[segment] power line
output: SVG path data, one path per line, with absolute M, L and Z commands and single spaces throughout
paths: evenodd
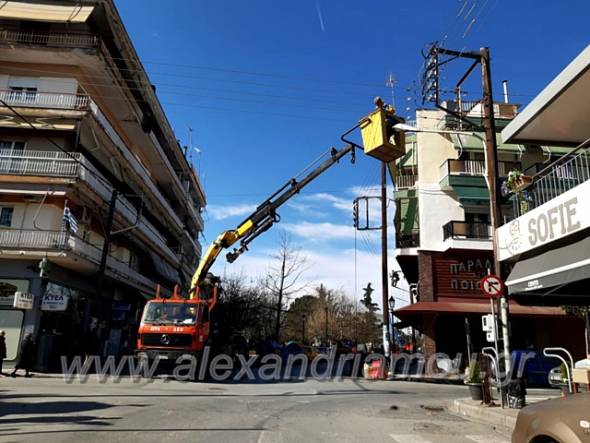
M 224 92 L 234 94 L 239 94 L 293 100 L 319 102 L 325 103 L 328 102 L 335 104 L 346 105 L 351 105 L 350 101 L 343 102 L 333 100 L 315 99 L 311 99 L 300 96 L 291 96 L 260 93 L 261 92 L 244 91 L 205 87 L 205 88 L 199 87 L 198 90 L 202 90 L 214 92 Z M 111 83 L 107 83 L 79 81 L 80 85 L 91 86 L 96 86 L 115 89 L 119 90 L 123 89 L 145 92 L 147 87 L 142 87 L 122 86 Z M 183 86 L 176 83 L 158 83 L 153 84 L 157 87 L 156 94 L 162 92 L 166 94 L 181 95 L 192 95 L 175 91 L 162 91 L 159 86 L 183 89 L 189 91 L 193 91 L 197 89 L 189 86 Z M 39 73 L 64 75 L 63 71 L 56 71 L 34 68 L 12 67 L 9 69 L 30 72 L 35 72 Z M 97 79 L 108 79 L 107 75 L 99 75 L 85 74 L 85 77 L 89 77 Z M 53 77 L 52 82 L 57 83 L 70 84 L 72 82 Z M 226 81 L 222 79 L 210 79 L 216 81 Z M 337 96 L 342 97 L 341 92 Z

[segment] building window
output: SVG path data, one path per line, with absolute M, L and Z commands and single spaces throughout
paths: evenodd
M 11 86 L 10 89 L 10 100 L 15 101 L 22 103 L 34 103 L 36 99 L 37 95 L 37 87 L 29 87 Z
M 15 208 L 9 207 L 3 207 L 1 208 L 0 209 L 0 226 L 7 227 L 11 227 L 12 220 L 14 209 Z
M 23 151 L 25 147 L 25 142 L 23 141 L 14 141 L 0 140 L 0 150 L 19 151 Z

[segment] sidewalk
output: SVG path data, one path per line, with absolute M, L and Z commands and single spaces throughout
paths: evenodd
M 450 407 L 450 411 L 465 418 L 495 426 L 502 427 L 511 431 L 515 426 L 518 413 L 518 409 L 501 408 L 501 401 L 498 399 L 493 399 L 497 406 L 488 406 L 482 405 L 480 401 L 475 401 L 470 398 L 455 399 Z M 555 393 L 551 392 L 543 393 L 534 393 L 527 395 L 526 400 L 527 404 L 530 404 L 549 399 L 559 397 L 559 391 L 555 391 Z

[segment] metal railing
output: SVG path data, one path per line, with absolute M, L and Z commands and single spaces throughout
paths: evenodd
M 590 179 L 590 162 L 587 151 L 583 150 L 570 158 L 554 166 L 547 170 L 540 170 L 541 174 L 535 177 L 534 181 L 527 188 L 523 190 L 521 195 L 513 197 L 513 207 L 515 218 L 541 205 L 566 192 Z
M 464 160 L 448 159 L 440 167 L 441 178 L 452 175 L 484 176 L 486 171 L 485 162 L 481 160 Z M 498 171 L 498 175 L 501 177 L 506 177 L 509 172 L 515 169 L 520 169 L 521 164 L 517 162 L 510 162 L 500 161 L 497 163 Z
M 82 94 L 60 93 L 43 92 L 20 90 L 0 90 L 0 99 L 10 105 L 20 107 L 28 107 L 51 108 L 78 110 L 87 110 L 90 102 L 89 96 Z
M 443 239 L 445 240 L 449 238 L 458 239 L 491 239 L 491 226 L 489 223 L 479 222 L 449 221 L 447 224 L 443 225 Z
M 417 228 L 416 230 L 414 230 L 396 233 L 396 248 L 414 248 L 420 246 L 420 232 Z
M 396 190 L 409 189 L 414 188 L 418 179 L 418 175 L 401 174 L 395 176 L 395 186 Z
M 19 249 L 23 248 L 30 249 L 67 249 L 68 245 L 68 233 L 64 231 L 48 231 L 0 228 L 0 247 L 10 249 Z
M 99 38 L 95 35 L 84 33 L 42 33 L 30 31 L 26 31 L 8 30 L 0 30 L 0 42 L 4 42 L 14 44 L 19 44 L 39 46 L 74 48 L 96 48 L 99 44 Z
M 37 151 L 5 149 L 0 150 L 0 174 L 19 175 L 41 175 L 45 176 L 78 177 L 80 165 L 76 162 L 81 158 L 81 153 L 70 153 L 71 157 L 62 152 L 56 151 Z

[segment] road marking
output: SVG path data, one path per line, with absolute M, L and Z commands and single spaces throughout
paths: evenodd
M 416 434 L 404 434 L 402 435 L 390 434 L 390 437 L 395 441 L 399 443 L 432 443 L 432 441 Z
M 509 443 L 508 440 L 503 439 L 499 437 L 494 436 L 474 435 L 466 435 L 465 437 L 468 439 L 473 441 L 477 443 Z

